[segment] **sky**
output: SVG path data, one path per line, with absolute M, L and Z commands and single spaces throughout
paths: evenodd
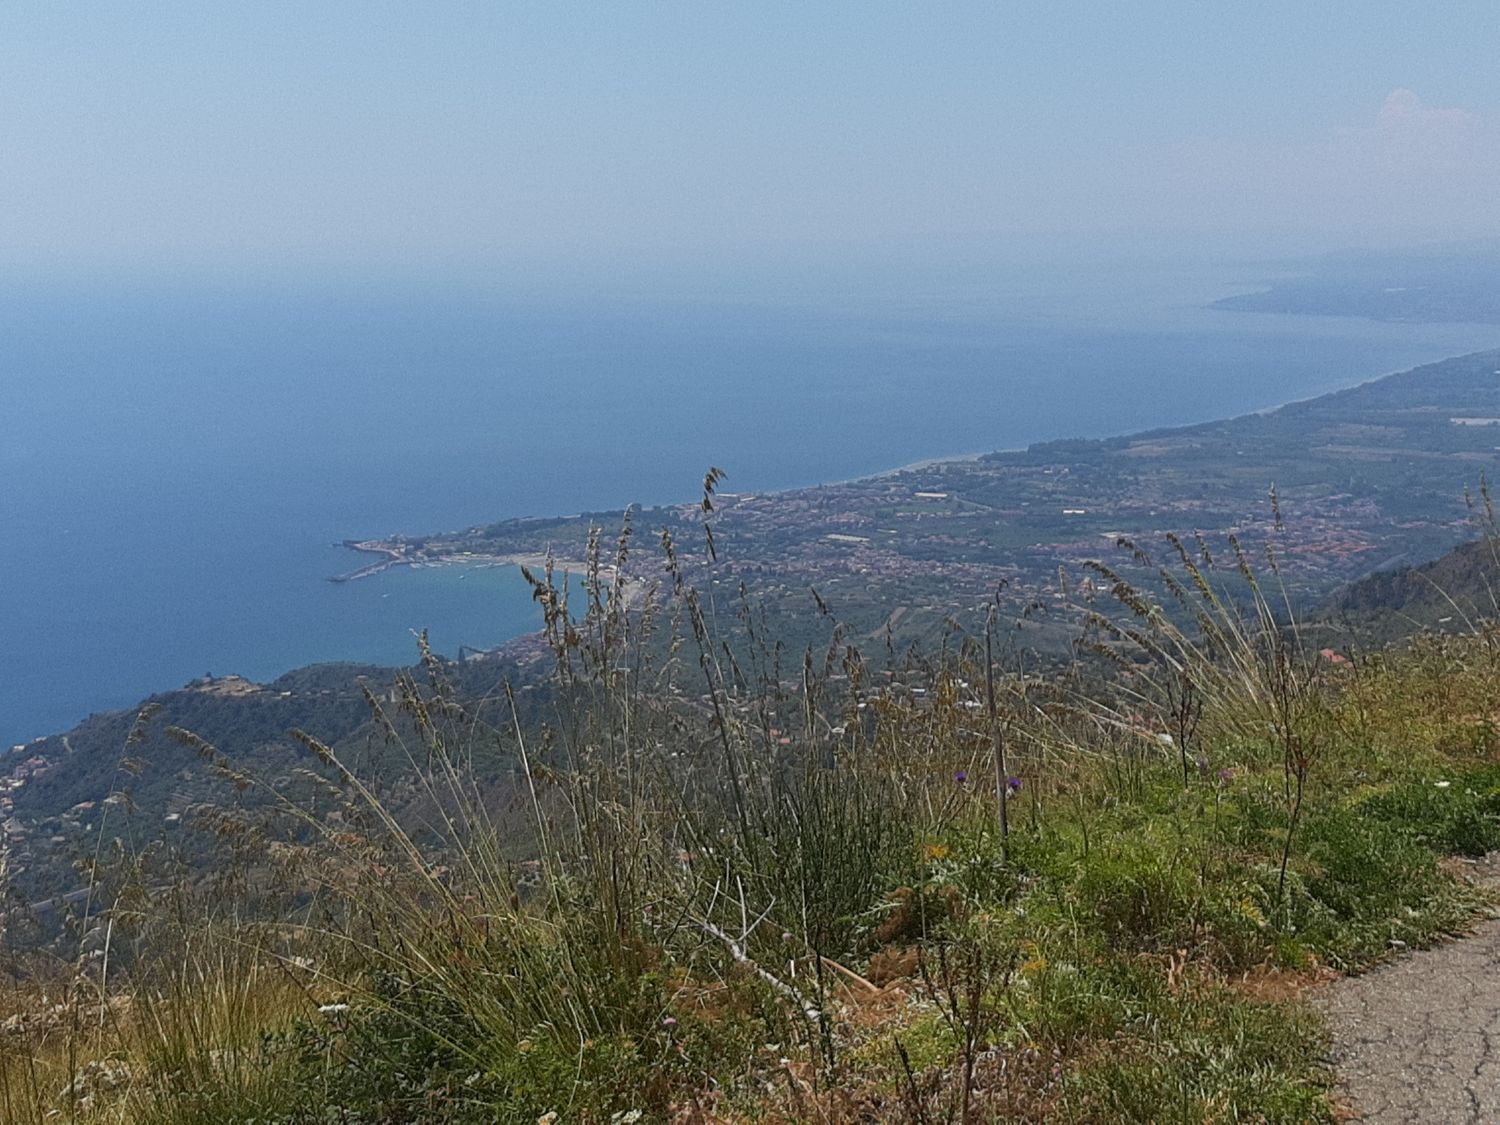
M 1071 3 L 1061 0 L 972 3 L 450 3 L 92 0 L 68 4 L 9 0 L 0 7 L 0 269 L 9 274 L 420 275 L 425 272 L 736 268 L 736 264 L 1059 252 L 1196 245 L 1251 255 L 1500 236 L 1500 4 L 1476 2 Z

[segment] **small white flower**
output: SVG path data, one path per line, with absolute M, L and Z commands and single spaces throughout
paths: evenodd
M 1445 780 L 1435 782 L 1436 788 L 1444 789 L 1449 788 L 1452 782 Z

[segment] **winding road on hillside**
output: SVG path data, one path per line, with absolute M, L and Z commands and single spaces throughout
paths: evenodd
M 1465 938 L 1400 958 L 1364 975 L 1337 982 L 1320 1001 L 1333 1032 L 1332 1061 L 1339 1078 L 1339 1103 L 1350 1111 L 1352 1120 L 1380 1125 L 1415 1122 L 1449 1125 L 1500 1121 L 1500 919 L 1490 919 Z M 1500 854 L 1475 864 L 1474 880 L 1480 884 L 1500 889 Z

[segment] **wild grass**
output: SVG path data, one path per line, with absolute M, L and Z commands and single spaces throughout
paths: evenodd
M 704 481 L 702 543 L 639 551 L 628 523 L 612 545 L 594 534 L 583 575 L 529 574 L 554 658 L 547 683 L 460 699 L 443 662 L 422 645 L 420 670 L 369 701 L 379 756 L 298 734 L 310 757 L 297 788 L 269 786 L 187 731 L 176 734 L 256 804 L 226 805 L 217 829 L 246 845 L 214 880 L 126 846 L 100 848 L 97 902 L 77 962 L 15 961 L 12 1021 L 0 1042 L 0 1103 L 9 1121 L 641 1121 L 1330 1120 L 1318 1020 L 1299 998 L 1318 981 L 1463 928 L 1482 901 L 1443 861 L 1500 844 L 1500 735 L 1493 711 L 1497 650 L 1490 627 L 1335 662 L 1305 647 L 1273 553 L 1257 568 L 1242 545 L 1167 540 L 1168 566 L 1126 543 L 1124 564 L 1096 568 L 1109 600 L 1080 598 L 1085 630 L 1073 664 L 1037 670 L 997 656 L 998 614 L 954 633 L 941 654 L 867 659 L 821 602 L 827 645 L 790 655 L 765 634 L 751 594 L 715 594 L 714 472 Z

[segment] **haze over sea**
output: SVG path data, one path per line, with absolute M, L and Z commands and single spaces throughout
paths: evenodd
M 1241 413 L 1500 342 L 1495 326 L 1393 324 L 1210 311 L 1208 300 L 1256 287 L 1253 273 L 1221 270 L 1146 276 L 1140 270 L 1053 277 L 1026 270 L 977 284 L 841 298 L 723 302 L 685 296 L 546 299 L 484 289 L 435 293 L 215 285 L 29 285 L 0 294 L 0 625 L 0 745 L 65 729 L 90 711 L 121 707 L 209 672 L 266 679 L 305 662 L 337 660 L 410 663 L 414 629 L 428 628 L 439 651 L 494 644 L 536 625 L 525 584 L 513 570 L 400 570 L 341 586 L 324 580 L 360 562 L 335 544 L 345 538 L 451 529 L 513 516 L 559 514 L 693 498 L 707 465 L 724 466 L 730 491 L 764 491 L 863 475 L 929 457 L 1006 448 L 1063 436 L 1097 436 Z

